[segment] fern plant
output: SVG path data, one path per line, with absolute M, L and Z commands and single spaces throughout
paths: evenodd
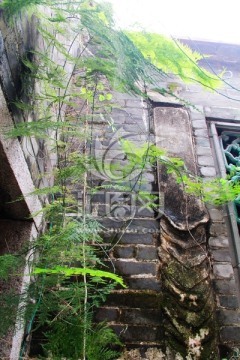
M 7 16 L 11 18 L 12 17 L 19 14 L 20 12 L 25 10 L 32 6 L 37 5 L 46 5 L 50 2 L 47 0 L 11 0 L 13 1 L 7 0 L 3 0 L 1 4 L 1 8 L 3 8 Z
M 165 37 L 159 34 L 142 32 L 126 32 L 127 36 L 131 39 L 136 46 L 142 53 L 145 58 L 150 60 L 156 67 L 161 69 L 165 72 L 179 76 L 185 82 L 195 81 L 213 90 L 221 86 L 221 78 L 214 75 L 197 65 L 198 61 L 202 59 L 203 55 L 193 51 L 187 46 L 182 44 L 180 41 Z

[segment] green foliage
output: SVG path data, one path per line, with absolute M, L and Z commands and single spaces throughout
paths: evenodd
M 120 344 L 115 334 L 104 325 L 93 326 L 92 315 L 94 308 L 106 300 L 106 295 L 117 285 L 125 286 L 122 279 L 113 273 L 102 270 L 103 265 L 98 254 L 102 251 L 101 244 L 102 240 L 99 235 L 99 225 L 94 221 L 85 217 L 85 202 L 80 210 L 76 199 L 71 194 L 77 182 L 84 181 L 86 170 L 91 165 L 91 159 L 84 154 L 79 153 L 73 145 L 76 140 L 81 143 L 81 139 L 87 137 L 86 122 L 88 118 L 86 114 L 70 117 L 62 118 L 62 107 L 73 106 L 70 99 L 77 97 L 92 104 L 96 96 L 101 103 L 111 101 L 112 95 L 104 90 L 104 86 L 99 81 L 97 92 L 95 90 L 98 71 L 87 65 L 87 59 L 72 58 L 68 48 L 59 41 L 56 35 L 64 33 L 65 14 L 75 10 L 71 14 L 75 16 L 81 15 L 95 26 L 94 21 L 98 20 L 102 27 L 109 26 L 110 22 L 100 8 L 92 12 L 92 8 L 82 1 L 79 8 L 73 8 L 63 5 L 63 13 L 58 9 L 53 18 L 49 19 L 43 16 L 39 30 L 45 41 L 47 49 L 55 47 L 65 60 L 64 66 L 59 65 L 52 61 L 49 53 L 34 52 L 34 63 L 25 58 L 23 62 L 31 79 L 39 84 L 40 92 L 31 95 L 32 106 L 26 105 L 21 101 L 16 105 L 25 112 L 34 110 L 38 117 L 33 121 L 20 124 L 11 132 L 11 136 L 32 137 L 48 141 L 57 157 L 57 165 L 52 174 L 56 178 L 53 186 L 36 189 L 31 195 L 48 197 L 52 200 L 43 209 L 44 220 L 52 225 L 34 244 L 38 256 L 33 273 L 35 280 L 29 290 L 29 297 L 37 300 L 35 305 L 30 302 L 26 310 L 26 321 L 32 326 L 34 317 L 34 330 L 40 326 L 48 327 L 45 333 L 46 342 L 44 346 L 47 356 L 51 356 L 55 359 L 65 357 L 72 359 L 86 358 L 91 359 L 114 359 L 117 353 L 110 347 L 115 344 Z M 64 68 L 67 61 L 86 68 L 83 82 L 88 81 L 85 87 L 81 85 L 81 91 L 74 92 L 70 89 Z M 16 12 L 31 4 L 19 2 Z M 65 26 L 67 34 L 72 25 L 69 21 Z M 77 30 L 74 23 L 75 31 L 82 32 L 82 22 Z M 14 13 L 13 8 L 9 8 L 9 15 Z M 114 72 L 114 67 L 112 73 L 108 76 L 113 78 Z M 107 15 L 111 12 L 107 7 Z M 5 272 L 9 269 L 5 265 Z M 6 1 L 3 6 L 8 6 Z
M 103 12 L 101 7 L 98 3 L 94 8 L 84 9 L 81 13 L 81 22 L 86 28 L 90 38 L 95 47 L 95 56 L 85 59 L 84 63 L 87 67 L 87 74 L 92 75 L 99 72 L 105 75 L 113 87 L 117 90 L 123 92 L 143 93 L 137 85 L 140 81 L 144 82 L 155 83 L 157 78 L 164 76 L 163 70 L 158 69 L 149 62 L 132 42 L 127 35 L 120 31 L 115 30 L 112 25 L 113 21 L 111 17 L 103 16 Z
M 187 174 L 181 174 L 177 180 L 180 183 L 182 183 L 185 191 L 190 194 L 193 194 L 203 199 L 204 202 L 215 205 L 221 205 L 235 200 L 238 196 L 240 192 L 240 184 L 235 184 L 226 179 L 220 178 L 216 178 L 210 181 L 205 181 L 201 178 L 191 176 L 190 178 Z
M 145 144 L 140 147 L 138 147 L 130 141 L 123 139 L 121 142 L 123 150 L 127 156 L 128 161 L 122 170 L 122 174 L 120 182 L 131 174 L 138 173 L 149 165 L 153 166 L 157 163 L 164 166 L 168 174 L 173 174 L 173 175 L 178 183 L 182 185 L 185 192 L 202 198 L 204 202 L 218 206 L 235 200 L 239 197 L 240 187 L 238 180 L 234 181 L 228 179 L 218 178 L 209 181 L 205 181 L 200 177 L 189 174 L 182 159 L 178 158 L 169 157 L 164 150 L 152 144 Z M 147 198 L 149 199 L 148 206 L 154 206 L 155 197 L 151 198 L 150 194 L 145 193 L 142 191 L 137 194 L 143 199 Z M 118 190 L 132 191 L 134 189 L 130 187 L 120 187 L 118 183 L 114 187 Z M 143 184 L 141 177 L 139 174 L 136 185 L 134 186 Z M 236 169 L 232 168 L 232 174 L 236 174 Z M 113 184 L 109 186 L 113 187 Z
M 3 0 L 1 4 L 0 3 L 0 8 L 3 8 L 5 12 L 8 17 L 12 17 L 19 14 L 20 11 L 27 9 L 32 6 L 37 5 L 45 5 L 51 2 L 47 0 Z
M 121 286 L 126 287 L 123 282 L 122 278 L 112 273 L 104 271 L 85 268 L 73 268 L 57 266 L 57 267 L 53 269 L 49 269 L 35 268 L 33 272 L 34 275 L 39 274 L 62 274 L 67 277 L 69 277 L 75 275 L 82 275 L 84 274 L 92 276 L 92 277 L 103 278 L 111 279 L 115 281 L 121 285 Z
M 11 254 L 0 255 L 0 279 L 7 281 L 9 277 L 13 275 L 13 274 L 19 266 L 21 262 L 21 260 L 15 256 Z
M 23 260 L 21 256 L 17 256 L 10 254 L 0 255 L 0 286 L 1 290 L 0 295 L 0 337 L 4 336 L 9 330 L 11 328 L 15 325 L 17 310 L 19 302 L 19 295 L 16 289 L 12 290 L 8 284 L 18 283 L 19 278 L 22 273 L 21 265 L 23 265 Z
M 32 297 L 40 291 L 41 295 L 41 300 L 38 305 L 37 314 L 37 318 L 34 326 L 48 328 L 43 333 L 45 340 L 43 346 L 46 357 L 56 359 L 61 359 L 65 357 L 68 359 L 82 359 L 84 352 L 89 359 L 100 359 L 100 354 L 106 354 L 107 358 L 114 359 L 117 353 L 111 350 L 112 346 L 121 345 L 115 334 L 103 324 L 98 325 L 94 325 L 92 315 L 92 306 L 99 306 L 106 298 L 106 291 L 102 291 L 107 285 L 100 278 L 95 282 L 88 281 L 88 301 L 86 310 L 83 302 L 85 291 L 84 281 L 79 277 L 72 278 L 71 281 L 67 280 L 55 275 L 53 277 L 51 273 L 46 277 L 42 278 L 45 285 L 38 288 L 33 283 L 30 290 Z M 113 288 L 108 284 L 108 292 Z M 84 339 L 86 343 L 86 347 L 84 349 Z
M 69 317 L 61 315 L 61 320 L 55 323 L 50 331 L 45 334 L 48 340 L 48 344 L 44 348 L 47 354 L 54 359 L 59 359 L 60 360 L 64 357 L 70 360 L 78 360 L 82 354 L 83 351 L 82 346 L 83 341 L 82 337 L 83 331 L 83 324 L 80 318 L 69 316 Z M 91 325 L 87 330 L 86 354 L 87 360 L 114 360 L 120 353 L 110 348 L 114 345 L 122 346 L 115 333 L 104 324 L 100 324 L 93 326 L 90 320 L 89 322 Z M 65 337 L 67 333 L 69 336 Z
M 4 336 L 10 328 L 14 326 L 16 320 L 16 316 L 17 308 L 19 301 L 19 295 L 15 292 L 11 290 L 4 290 L 6 291 L 0 293 L 0 325 L 1 323 L 0 330 L 0 337 Z
M 197 65 L 197 63 L 203 56 L 196 52 L 194 52 L 187 46 L 176 40 L 176 41 L 159 34 L 140 32 L 126 32 L 127 35 L 142 53 L 146 59 L 150 60 L 155 66 L 167 73 L 171 73 L 177 75 L 186 82 L 195 81 L 200 83 L 204 86 L 214 89 L 222 84 L 220 79 Z
M 43 346 L 47 354 L 55 359 L 66 357 L 70 359 L 77 359 L 91 351 L 91 358 L 97 357 L 99 352 L 105 354 L 110 359 L 114 358 L 115 352 L 108 348 L 108 339 L 118 343 L 117 337 L 105 327 L 95 328 L 92 321 L 92 315 L 94 308 L 98 306 L 105 300 L 108 293 L 114 288 L 115 284 L 125 286 L 121 278 L 113 273 L 101 270 L 102 264 L 98 254 L 102 240 L 99 235 L 99 225 L 93 220 L 80 217 L 76 218 L 66 216 L 71 209 L 66 202 L 60 214 L 58 207 L 51 212 L 52 226 L 36 241 L 35 245 L 39 255 L 39 259 L 32 273 L 37 280 L 30 287 L 30 297 L 42 300 L 38 304 L 36 309 L 27 310 L 28 319 L 32 317 L 32 312 L 36 311 L 35 329 L 41 326 L 47 327 L 45 335 L 46 341 Z M 93 344 L 91 336 L 94 331 L 96 344 L 100 344 L 98 349 L 91 348 Z M 63 193 L 59 199 L 51 201 L 61 203 L 66 200 Z M 87 340 L 90 336 L 91 341 Z
M 117 344 L 118 346 L 122 345 L 113 331 L 103 323 L 101 323 L 94 328 L 89 335 L 87 345 L 87 358 L 90 360 L 100 360 L 104 359 L 108 360 L 115 359 L 119 353 L 111 348 L 114 343 L 115 348 Z

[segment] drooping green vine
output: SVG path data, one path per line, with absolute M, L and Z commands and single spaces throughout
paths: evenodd
M 184 45 L 179 41 L 175 41 L 166 38 L 162 35 L 158 34 L 142 32 L 126 32 L 128 36 L 142 53 L 144 57 L 150 59 L 153 64 L 167 73 L 176 75 L 186 82 L 196 81 L 204 86 L 214 89 L 220 87 L 222 82 L 221 82 L 220 78 L 197 65 L 197 62 L 203 58 L 203 55 L 192 51 L 188 46 Z

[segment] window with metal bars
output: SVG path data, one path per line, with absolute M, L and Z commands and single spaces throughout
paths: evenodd
M 240 182 L 240 131 L 235 131 L 221 130 L 219 129 L 220 134 L 219 135 L 220 144 L 223 156 L 225 166 L 227 175 L 230 181 L 236 184 Z M 236 219 L 239 232 L 240 230 L 240 193 L 233 202 Z

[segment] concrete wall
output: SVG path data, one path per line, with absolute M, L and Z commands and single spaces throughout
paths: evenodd
M 47 179 L 41 176 L 47 171 L 51 171 L 55 163 L 56 158 L 45 140 L 32 138 L 10 138 L 5 135 L 19 122 L 37 121 L 39 113 L 35 110 L 26 110 L 22 111 L 15 105 L 16 101 L 33 103 L 32 96 L 41 89 L 39 83 L 27 80 L 28 70 L 24 65 L 22 59 L 32 59 L 33 55 L 31 51 L 44 49 L 46 45 L 37 30 L 38 20 L 33 16 L 29 18 L 23 15 L 11 25 L 4 17 L 4 13 L 0 13 L 0 143 L 0 251 L 1 255 L 18 251 L 22 245 L 35 240 L 44 227 L 41 214 L 30 219 L 30 215 L 41 211 L 43 199 L 39 200 L 36 196 L 28 196 L 19 202 L 15 200 L 34 191 L 35 187 L 50 186 L 53 178 Z M 5 338 L 1 339 L 0 350 L 0 357 L 13 360 L 18 359 L 20 349 L 25 329 L 25 325 L 22 317 L 18 315 L 15 329 L 11 328 Z M 4 283 L 0 283 L 0 290 L 2 294 L 9 289 L 16 294 L 20 293 L 24 294 L 30 281 L 31 263 L 33 256 L 31 252 L 26 255 L 26 266 L 18 271 L 24 274 L 20 281 L 15 276 L 11 278 L 6 290 Z M 63 64 L 63 56 L 53 47 L 51 51 L 53 62 Z M 79 39 L 70 48 L 71 55 L 76 55 L 80 45 Z M 70 79 L 74 64 L 68 64 L 65 68 L 68 75 L 66 82 Z M 23 308 L 25 299 L 23 294 L 18 308 Z M 63 44 L 70 47 L 66 40 L 61 40 Z M 64 115 L 65 108 L 61 111 Z

